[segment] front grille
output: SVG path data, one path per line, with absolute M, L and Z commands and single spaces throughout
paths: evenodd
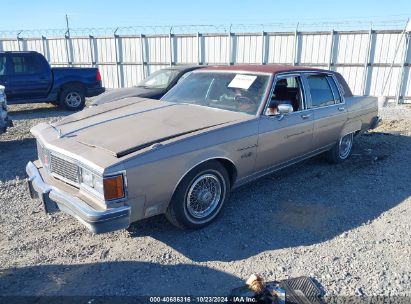
M 79 183 L 79 167 L 75 164 L 68 161 L 57 156 L 52 153 L 50 157 L 50 167 L 51 173 L 53 173 L 68 180 L 77 184 Z

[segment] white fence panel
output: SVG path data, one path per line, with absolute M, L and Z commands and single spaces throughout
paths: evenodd
M 338 34 L 336 37 L 335 44 L 336 44 L 335 48 L 337 48 L 336 59 L 336 63 L 351 63 L 364 64 L 367 57 L 367 51 L 369 40 L 369 34 L 365 33 L 359 34 Z
M 307 64 L 326 64 L 329 62 L 331 45 L 331 34 L 302 34 L 302 40 L 300 62 L 302 65 Z
M 363 91 L 362 83 L 362 79 L 364 72 L 365 67 L 359 67 L 353 66 L 355 67 L 337 67 L 335 70 L 341 74 L 343 75 L 354 95 L 362 95 L 362 89 Z
M 96 38 L 96 50 L 97 56 L 96 56 L 98 64 L 99 63 L 115 63 L 116 61 L 116 51 L 114 37 L 106 37 L 104 38 Z
M 125 82 L 124 85 L 126 87 L 130 87 L 138 84 L 142 79 L 143 72 L 142 71 L 142 66 L 140 65 L 129 65 L 125 64 L 123 65 L 124 77 Z
M 121 49 L 120 53 L 122 53 L 122 61 L 126 63 L 137 63 L 141 64 L 142 60 L 142 49 L 143 51 L 142 43 L 143 39 L 139 37 L 122 37 L 121 40 Z
M 92 61 L 91 52 L 90 39 L 88 38 L 70 38 L 72 50 L 73 58 L 73 62 L 86 63 L 91 63 Z
M 0 51 L 36 51 L 42 53 L 49 61 L 52 66 L 99 66 L 104 86 L 108 88 L 127 87 L 137 84 L 142 79 L 159 69 L 178 64 L 239 64 L 244 63 L 263 64 L 290 64 L 330 69 L 340 72 L 345 78 L 355 94 L 383 95 L 393 99 L 411 100 L 411 77 L 410 73 L 411 51 L 410 43 L 411 39 L 398 30 L 386 30 L 382 31 L 308 32 L 213 33 L 144 35 L 64 37 L 0 38 Z
M 198 58 L 199 53 L 198 46 L 198 40 L 197 36 L 176 36 L 174 41 L 176 42 L 176 46 L 175 50 L 176 52 L 176 56 L 173 56 L 177 59 L 177 63 L 188 64 L 195 64 L 199 62 L 199 56 Z
M 147 60 L 150 63 L 159 63 L 170 62 L 171 58 L 170 55 L 170 40 L 168 36 L 158 36 L 156 37 L 147 37 L 146 40 L 148 45 L 148 49 Z
M 64 64 L 65 66 L 68 62 L 67 52 L 66 45 L 66 39 L 64 38 L 50 38 L 52 39 L 48 39 L 48 44 L 49 52 L 50 56 L 49 61 L 51 65 L 59 65 Z
M 3 40 L 1 46 L 2 44 L 2 50 L 7 51 L 19 51 L 19 42 L 18 44 L 17 40 Z
M 234 60 L 235 63 L 261 63 L 262 59 L 262 35 L 237 35 L 233 38 L 235 39 L 234 48 L 236 50 Z
M 44 54 L 43 51 L 43 41 L 40 39 L 30 39 L 25 41 L 25 47 L 27 50 L 36 51 L 40 53 Z
M 292 64 L 294 59 L 294 55 L 295 35 L 273 35 L 269 34 L 267 38 L 268 38 L 268 63 L 273 63 Z
M 98 66 L 102 78 L 103 86 L 107 88 L 116 88 L 118 87 L 117 66 L 114 64 L 107 64 L 101 63 L 103 64 L 98 64 Z
M 225 64 L 229 63 L 229 57 L 230 37 L 223 35 L 218 35 L 214 36 L 205 36 L 204 39 L 205 48 L 205 52 L 204 56 L 206 64 Z

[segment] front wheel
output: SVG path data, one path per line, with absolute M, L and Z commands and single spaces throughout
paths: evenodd
M 230 184 L 229 177 L 225 168 L 217 161 L 211 161 L 200 165 L 188 173 L 182 180 L 178 186 L 172 198 L 169 206 L 166 212 L 167 219 L 174 225 L 180 228 L 188 228 L 195 229 L 203 227 L 207 225 L 213 221 L 219 213 L 224 203 L 229 198 Z
M 339 140 L 331 150 L 327 152 L 327 159 L 334 163 L 338 163 L 342 162 L 347 159 L 350 155 L 352 150 L 354 133 L 350 133 L 340 138 Z
M 63 89 L 60 95 L 60 105 L 66 109 L 71 111 L 75 111 L 83 109 L 85 105 L 85 95 L 84 90 L 82 87 L 78 86 L 70 86 Z

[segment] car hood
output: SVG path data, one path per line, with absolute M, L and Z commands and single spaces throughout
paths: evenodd
M 95 106 L 110 102 L 129 97 L 141 97 L 152 98 L 159 95 L 163 94 L 165 91 L 165 89 L 152 88 L 136 87 L 131 88 L 115 89 L 108 91 L 105 93 L 100 95 L 94 99 L 91 105 Z
M 53 128 L 58 131 L 60 138 L 70 138 L 81 144 L 104 150 L 118 158 L 163 142 L 177 140 L 190 134 L 202 132 L 252 118 L 253 116 L 246 114 L 186 104 L 172 103 L 164 101 L 139 98 L 126 98 L 121 100 L 96 107 L 89 108 L 75 114 L 71 115 L 56 123 L 52 124 Z

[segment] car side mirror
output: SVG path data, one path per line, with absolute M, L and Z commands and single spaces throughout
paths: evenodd
M 284 114 L 288 114 L 293 112 L 293 106 L 289 104 L 279 104 L 278 106 L 278 110 L 279 114 L 284 115 Z
M 292 113 L 293 111 L 293 106 L 289 104 L 279 104 L 275 107 L 277 111 L 273 111 L 273 107 L 270 107 L 266 109 L 265 115 L 270 116 L 283 116 L 286 114 Z

